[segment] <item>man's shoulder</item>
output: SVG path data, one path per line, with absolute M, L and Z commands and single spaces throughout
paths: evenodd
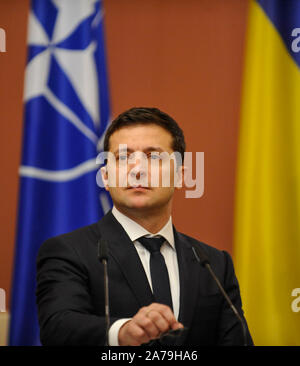
M 49 238 L 43 242 L 39 250 L 39 256 L 48 255 L 52 253 L 62 253 L 72 250 L 80 253 L 82 250 L 86 250 L 88 246 L 96 245 L 99 238 L 98 222 L 78 228 L 67 233 L 62 234 Z
M 191 248 L 193 246 L 195 247 L 200 246 L 201 248 L 207 256 L 212 262 L 219 261 L 223 262 L 224 260 L 224 256 L 226 257 L 230 255 L 225 251 L 220 249 L 219 249 L 212 245 L 199 240 L 192 237 L 186 234 L 179 232 L 177 232 L 178 237 L 182 243 L 186 243 L 184 244 Z
M 70 254 L 70 252 L 77 252 L 79 256 L 86 256 L 89 252 L 94 254 L 96 248 L 100 237 L 110 231 L 115 229 L 113 217 L 110 210 L 97 222 L 75 229 L 69 232 L 65 233 L 49 238 L 43 242 L 39 250 L 39 256 L 43 255 L 62 254 Z
M 191 250 L 192 246 L 196 247 L 200 246 L 202 250 L 206 255 L 208 259 L 211 266 L 219 278 L 224 278 L 227 273 L 234 274 L 234 265 L 231 256 L 227 251 L 217 248 L 212 245 L 203 242 L 185 234 L 176 232 L 182 245 Z
M 97 222 L 81 227 L 80 227 L 69 232 L 58 235 L 48 239 L 48 240 L 53 241 L 62 241 L 68 243 L 73 243 L 77 241 L 81 241 L 83 239 L 86 241 L 93 240 L 98 234 L 98 222 Z

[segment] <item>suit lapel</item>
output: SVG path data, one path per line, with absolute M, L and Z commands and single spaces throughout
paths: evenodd
M 98 223 L 101 237 L 107 241 L 110 255 L 120 268 L 129 285 L 136 297 L 141 307 L 151 304 L 153 301 L 153 295 L 144 269 L 134 245 L 123 228 L 110 211 L 110 212 L 103 217 Z
M 192 246 L 184 236 L 176 231 L 174 227 L 174 235 L 179 269 L 180 285 L 180 308 L 178 320 L 182 323 L 185 327 L 190 328 L 192 324 L 192 321 L 195 309 L 199 286 L 200 270 L 199 264 L 197 261 L 192 250 Z M 175 344 L 182 344 L 186 335 L 186 333 L 182 337 L 181 336 Z

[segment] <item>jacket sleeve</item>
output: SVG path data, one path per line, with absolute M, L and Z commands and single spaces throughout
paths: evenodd
M 222 307 L 221 316 L 220 314 L 218 345 L 227 346 L 225 345 L 236 346 L 241 346 L 244 344 L 244 340 L 242 326 L 240 322 L 237 317 L 224 299 Z M 235 275 L 233 263 L 231 258 L 229 254 L 225 251 L 223 251 L 225 263 L 225 270 L 223 284 L 225 290 L 238 312 L 241 317 L 246 329 L 246 341 L 248 346 L 253 344 L 253 343 L 247 324 L 246 320 L 243 313 L 240 292 L 238 281 Z
M 105 337 L 106 331 L 105 318 L 94 313 L 88 286 L 88 275 L 78 255 L 75 250 L 71 245 L 67 244 L 59 237 L 47 240 L 41 247 L 37 259 L 37 281 L 36 296 L 40 329 L 40 337 L 43 345 L 52 346 L 74 346 L 78 345 L 99 346 L 105 344 Z M 117 319 L 111 319 L 111 324 L 116 320 Z

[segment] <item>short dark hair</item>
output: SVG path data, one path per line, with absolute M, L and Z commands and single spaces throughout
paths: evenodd
M 172 148 L 175 151 L 181 154 L 182 163 L 184 160 L 184 154 L 186 146 L 185 144 L 184 135 L 182 130 L 174 119 L 164 112 L 156 108 L 142 107 L 134 107 L 128 110 L 127 110 L 114 119 L 108 128 L 105 135 L 104 142 L 104 151 L 109 151 L 109 140 L 112 134 L 116 131 L 124 127 L 141 124 L 152 124 L 159 125 L 171 134 L 173 139 Z

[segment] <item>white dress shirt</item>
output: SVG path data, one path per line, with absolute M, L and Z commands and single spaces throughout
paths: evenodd
M 112 213 L 117 220 L 122 226 L 133 243 L 136 249 L 141 261 L 151 288 L 152 290 L 152 284 L 150 270 L 150 253 L 137 239 L 143 236 L 152 237 L 160 235 L 166 239 L 161 248 L 161 254 L 163 255 L 169 275 L 170 286 L 173 306 L 173 310 L 175 318 L 178 319 L 179 309 L 180 290 L 179 279 L 179 274 L 176 250 L 175 249 L 175 245 L 172 221 L 171 217 L 163 228 L 157 233 L 153 234 L 122 213 L 113 206 Z M 115 346 L 119 345 L 118 340 L 118 332 L 122 325 L 130 319 L 126 318 L 127 319 L 120 319 L 112 324 L 109 330 L 109 346 Z

